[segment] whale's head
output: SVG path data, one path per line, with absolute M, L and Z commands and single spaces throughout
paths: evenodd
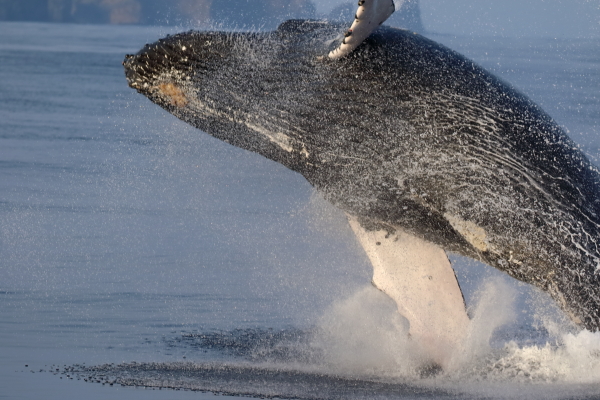
M 292 168 L 300 161 L 306 160 L 307 152 L 299 133 L 285 122 L 288 115 L 300 104 L 304 104 L 314 90 L 321 90 L 327 63 L 322 59 L 330 50 L 343 27 L 317 21 L 287 21 L 277 31 L 264 33 L 218 32 L 203 32 L 193 31 L 172 35 L 144 47 L 136 55 L 127 55 L 123 63 L 128 84 L 152 101 L 184 121 L 228 143 L 258 153 Z
M 215 32 L 202 33 L 198 32 L 188 32 L 175 35 L 170 35 L 151 44 L 146 44 L 136 55 L 127 55 L 123 63 L 127 80 L 130 87 L 147 97 L 152 101 L 181 118 L 187 114 L 200 112 L 208 105 L 200 104 L 204 93 L 208 93 L 214 79 L 210 79 L 228 67 L 227 60 L 231 59 L 234 43 L 242 38 L 242 36 Z

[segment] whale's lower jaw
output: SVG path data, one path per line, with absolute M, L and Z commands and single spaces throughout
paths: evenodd
M 387 230 L 366 230 L 354 217 L 349 217 L 350 224 L 373 266 L 373 285 L 396 301 L 399 312 L 409 321 L 411 338 L 417 343 L 427 358 L 426 362 L 433 362 L 444 368 L 448 367 L 453 356 L 461 349 L 469 328 L 469 318 L 466 312 L 464 300 L 454 272 L 444 250 L 433 244 L 398 229 L 392 234 Z

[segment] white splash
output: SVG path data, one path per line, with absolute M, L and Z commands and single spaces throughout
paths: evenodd
M 495 278 L 484 283 L 476 297 L 476 305 L 468 312 L 472 316 L 464 343 L 461 347 L 455 350 L 450 367 L 447 372 L 451 374 L 464 368 L 469 368 L 487 357 L 493 350 L 489 342 L 496 329 L 512 321 L 515 315 L 513 305 L 516 291 L 506 283 L 505 279 Z
M 411 375 L 418 365 L 419 356 L 408 335 L 408 322 L 397 311 L 395 302 L 386 295 L 373 287 L 366 287 L 347 299 L 333 305 L 323 316 L 319 322 L 318 331 L 313 340 L 312 346 L 319 349 L 328 368 L 338 374 L 348 375 L 397 376 Z
M 514 324 L 517 317 L 513 300 L 517 297 L 517 287 L 507 278 L 493 278 L 483 284 L 470 311 L 472 317 L 468 335 L 462 347 L 455 352 L 451 365 L 436 376 L 422 375 L 428 366 L 423 356 L 410 338 L 408 322 L 397 313 L 394 302 L 374 287 L 366 287 L 349 298 L 334 304 L 322 317 L 312 344 L 321 354 L 328 372 L 345 375 L 383 379 L 404 379 L 413 383 L 420 379 L 425 386 L 433 383 L 438 387 L 497 398 L 500 384 L 502 388 L 502 398 L 522 398 L 526 392 L 528 398 L 563 398 L 572 393 L 600 395 L 600 334 L 587 331 L 573 331 L 573 327 L 556 315 L 549 317 L 543 308 L 549 305 L 534 305 L 540 308 L 538 320 L 548 334 L 543 343 L 529 344 L 520 337 Z M 508 334 L 500 341 L 493 335 L 502 326 Z M 539 332 L 539 326 L 525 327 L 525 332 Z

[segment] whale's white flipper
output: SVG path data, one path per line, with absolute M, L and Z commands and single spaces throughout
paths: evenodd
M 417 342 L 433 361 L 445 368 L 449 365 L 453 352 L 460 347 L 469 327 L 469 320 L 465 308 L 464 300 L 452 267 L 443 249 L 435 245 L 400 230 L 390 235 L 386 230 L 366 231 L 355 218 L 349 217 L 350 224 L 367 254 L 373 266 L 373 284 L 396 301 L 400 313 L 409 320 L 411 338 Z
M 359 6 L 355 16 L 355 19 L 350 28 L 346 33 L 341 45 L 329 53 L 329 58 L 334 59 L 340 58 L 350 53 L 357 47 L 378 27 L 393 14 L 396 9 L 402 4 L 403 0 L 359 0 L 358 5 Z

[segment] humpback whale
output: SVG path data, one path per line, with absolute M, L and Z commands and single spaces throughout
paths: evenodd
M 600 173 L 548 114 L 517 90 L 463 56 L 412 31 L 379 26 L 394 10 L 386 4 L 373 10 L 363 0 L 351 29 L 328 21 L 289 20 L 271 32 L 186 32 L 166 37 L 125 58 L 124 65 L 129 85 L 180 119 L 221 140 L 273 160 L 304 176 L 326 199 L 344 211 L 374 267 L 373 284 L 395 300 L 401 313 L 409 320 L 411 337 L 429 351 L 430 358 L 444 367 L 464 336 L 469 322 L 458 283 L 445 253 L 450 252 L 476 259 L 547 292 L 576 324 L 593 331 L 600 329 Z

